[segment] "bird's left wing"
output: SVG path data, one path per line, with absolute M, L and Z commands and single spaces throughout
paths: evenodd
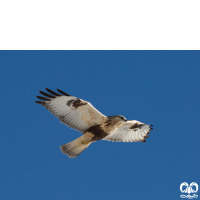
M 125 142 L 132 142 L 137 141 L 146 142 L 145 139 L 146 138 L 148 138 L 148 135 L 150 132 L 152 125 L 150 126 L 146 124 L 139 122 L 135 120 L 131 120 L 126 122 L 125 122 L 120 125 L 118 129 L 114 130 L 114 131 L 104 138 L 102 139 L 104 140 L 120 142 L 120 141 Z
M 50 93 L 44 93 L 46 92 L 39 91 L 39 92 L 46 97 L 36 96 L 39 100 L 40 99 L 45 101 L 36 101 L 36 103 L 38 103 L 42 105 L 46 108 L 54 115 L 60 119 L 60 121 L 68 126 L 77 130 L 83 133 L 90 127 L 101 123 L 106 116 L 105 116 L 96 109 L 88 102 L 80 99 L 76 97 L 70 95 L 58 89 L 57 89 L 59 93 L 53 91 L 47 88 L 44 88 Z

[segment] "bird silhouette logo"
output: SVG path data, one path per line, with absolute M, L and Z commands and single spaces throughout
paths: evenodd
M 191 195 L 190 194 L 199 192 L 198 191 L 198 184 L 194 182 L 193 181 L 190 185 L 186 182 L 184 182 L 180 184 L 180 191 L 183 193 L 188 193 L 188 195 L 183 195 L 185 194 L 180 195 L 181 198 L 186 198 L 191 199 L 196 198 L 199 196 L 195 194 Z

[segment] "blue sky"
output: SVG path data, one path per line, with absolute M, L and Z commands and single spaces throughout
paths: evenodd
M 10 200 L 26 200 L 45 199 L 52 200 L 56 199 L 65 200 L 93 199 L 97 200 L 108 199 L 112 200 L 131 199 L 180 199 L 180 183 L 185 182 L 195 182 L 200 184 L 200 175 L 199 171 L 200 161 L 199 157 L 200 147 L 199 121 L 200 115 L 200 87 L 200 51 L 1 51 L 0 55 L 1 113 L 0 117 L 1 123 L 1 131 L 0 150 L 1 154 L 0 177 L 0 193 L 1 199 Z M 145 143 L 138 142 L 132 143 L 117 143 L 105 141 L 99 141 L 94 143 L 74 160 L 61 153 L 59 146 L 75 139 L 82 134 L 60 123 L 58 119 L 40 105 L 34 103 L 39 90 L 44 90 L 45 86 L 53 90 L 58 88 L 70 94 L 90 102 L 101 112 L 106 115 L 123 115 L 129 120 L 133 119 L 155 126 Z

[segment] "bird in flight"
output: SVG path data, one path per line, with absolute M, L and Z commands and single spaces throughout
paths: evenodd
M 101 139 L 110 141 L 123 142 L 138 142 L 136 141 L 146 142 L 145 140 L 148 136 L 153 125 L 150 126 L 135 120 L 128 120 L 124 117 L 120 115 L 106 116 L 101 113 L 91 105 L 91 103 L 70 95 L 58 89 L 57 90 L 59 93 L 53 91 L 47 88 L 45 88 L 49 93 L 38 91 L 44 96 L 35 96 L 42 101 L 34 101 L 37 103 L 43 105 L 47 109 L 54 115 L 59 118 L 61 122 L 74 129 L 81 132 L 83 135 L 73 141 L 68 143 L 61 146 L 62 153 L 67 154 L 71 158 L 75 158 L 88 147 L 91 143 Z

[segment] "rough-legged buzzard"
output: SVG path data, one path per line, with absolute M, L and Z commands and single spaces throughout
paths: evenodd
M 61 151 L 66 154 L 71 158 L 77 157 L 80 153 L 86 149 L 91 143 L 101 139 L 110 141 L 123 142 L 138 142 L 136 141 L 146 142 L 145 140 L 153 127 L 135 120 L 128 120 L 124 117 L 120 115 L 110 116 L 106 116 L 101 113 L 96 109 L 88 102 L 80 99 L 76 97 L 70 95 L 58 89 L 57 90 L 59 93 L 53 91 L 47 88 L 45 88 L 49 93 L 38 91 L 46 97 L 37 96 L 35 97 L 45 101 L 34 101 L 37 103 L 42 105 L 46 108 L 53 114 L 60 119 L 60 121 L 70 127 L 79 131 L 83 133 L 83 135 L 75 140 L 69 143 L 65 144 L 61 146 Z

